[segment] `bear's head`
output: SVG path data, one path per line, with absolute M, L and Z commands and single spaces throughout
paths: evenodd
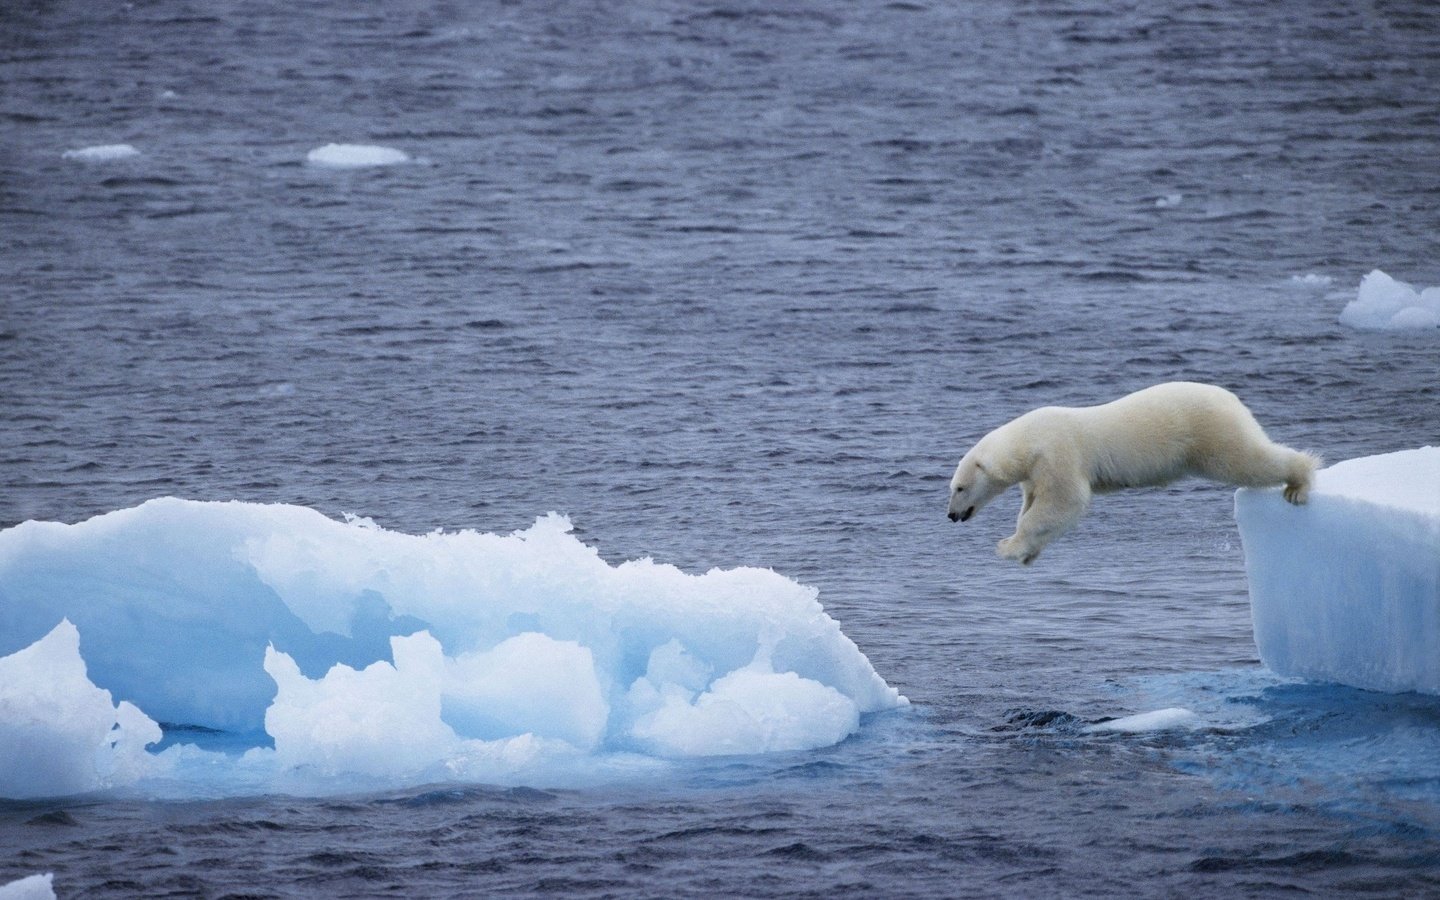
M 983 441 L 962 458 L 950 482 L 948 517 L 951 521 L 966 521 L 1011 485 L 987 468 L 983 457 Z

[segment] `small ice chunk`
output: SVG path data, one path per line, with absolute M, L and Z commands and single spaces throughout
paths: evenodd
M 1177 207 L 1183 202 L 1183 195 L 1179 193 L 1172 193 L 1157 198 L 1154 203 L 1155 207 L 1163 209 Z
M 57 900 L 53 888 L 53 873 L 46 873 L 29 876 L 0 886 L 0 900 Z
M 1339 322 L 1352 328 L 1370 330 L 1420 330 L 1440 327 L 1440 287 L 1432 287 L 1417 291 L 1412 285 L 1397 280 L 1377 269 L 1362 278 L 1356 299 L 1348 303 L 1339 316 Z
M 1292 283 L 1309 286 L 1328 286 L 1332 284 L 1334 280 L 1332 276 L 1324 275 L 1313 273 L 1307 273 L 1303 275 L 1292 275 L 1290 279 Z
M 336 168 L 358 168 L 393 165 L 407 162 L 411 159 L 406 153 L 398 149 L 383 146 L 352 144 L 336 144 L 332 143 L 312 150 L 307 155 L 307 161 L 313 165 Z
M 1088 726 L 1085 730 L 1089 733 L 1128 733 L 1132 734 L 1195 727 L 1199 722 L 1199 717 L 1191 710 L 1181 707 L 1172 707 L 1114 719 Z
M 126 159 L 141 155 L 140 151 L 130 144 L 113 144 L 90 146 L 78 149 L 67 150 L 62 154 L 62 158 L 86 162 L 103 162 Z

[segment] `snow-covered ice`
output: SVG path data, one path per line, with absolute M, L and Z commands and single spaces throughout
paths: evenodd
M 612 566 L 571 534 L 568 520 L 553 514 L 514 534 L 391 532 L 357 516 L 339 522 L 305 507 L 173 500 L 156 500 L 73 525 L 30 521 L 0 533 L 0 655 L 0 747 L 53 747 L 0 775 L 0 796 L 57 794 L 212 770 L 254 778 L 303 771 L 319 777 L 358 776 L 392 783 L 455 778 L 501 781 L 623 759 L 656 766 L 666 759 L 815 748 L 839 742 L 857 729 L 861 715 L 906 705 L 819 604 L 815 591 L 768 570 L 742 568 L 692 575 L 647 559 Z M 139 749 L 161 736 L 154 721 L 253 736 L 243 757 L 198 758 L 195 747 L 172 747 L 157 755 Z
M 1372 271 L 1361 280 L 1356 299 L 1349 302 L 1340 314 L 1339 322 L 1353 328 L 1371 330 L 1440 329 L 1440 286 L 1418 290 L 1411 285 L 1397 280 L 1377 269 Z
M 1279 489 L 1242 489 L 1237 492 L 1235 512 L 1244 545 L 1256 642 L 1263 662 L 1276 673 L 1390 692 L 1415 691 L 1440 695 L 1440 448 L 1427 447 L 1346 461 L 1319 471 L 1308 504 L 1300 508 L 1283 502 Z
M 62 158 L 86 162 L 101 162 L 125 159 L 141 155 L 140 151 L 130 144 L 115 144 L 111 145 L 98 145 L 64 151 Z
M 0 886 L 0 900 L 55 900 L 56 896 L 53 889 L 53 873 L 46 873 L 29 876 Z
M 336 144 L 332 143 L 311 150 L 307 155 L 307 161 L 313 165 L 337 168 L 357 168 L 394 165 L 407 162 L 411 159 L 405 152 L 398 149 L 383 146 L 354 144 Z

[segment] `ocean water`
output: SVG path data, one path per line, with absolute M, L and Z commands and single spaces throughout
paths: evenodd
M 1083 523 L 1026 570 L 994 557 L 1019 501 L 1011 495 L 963 526 L 945 521 L 945 485 L 955 461 L 980 434 L 1035 405 L 1097 403 L 1160 380 L 1211 380 L 1239 393 L 1275 439 L 1337 459 L 1440 442 L 1440 335 L 1353 332 L 1336 319 L 1370 269 L 1423 286 L 1439 284 L 1440 12 L 1423 3 L 1002 3 L 205 4 L 161 2 L 8 4 L 0 18 L 0 527 L 36 517 L 71 522 L 160 496 L 283 502 L 372 517 L 389 529 L 513 531 L 556 509 L 610 562 L 650 555 L 688 570 L 765 565 L 811 586 L 884 678 L 913 701 L 829 750 L 687 763 L 668 777 L 560 788 L 445 784 L 320 800 L 279 796 L 162 801 L 116 795 L 0 805 L 0 881 L 52 870 L 61 896 L 885 895 L 983 896 L 1375 894 L 1407 897 L 1440 891 L 1440 700 L 1283 681 L 1258 666 L 1229 488 L 1197 483 L 1099 498 Z M 1198 727 L 1136 735 L 1087 733 L 1093 721 L 1174 706 L 1195 710 Z M 335 142 L 394 147 L 408 162 L 343 170 L 308 164 L 308 152 Z M 139 154 L 65 152 L 127 144 Z

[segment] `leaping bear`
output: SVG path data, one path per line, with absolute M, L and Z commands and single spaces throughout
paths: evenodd
M 1086 511 L 1092 493 L 1163 485 L 1190 474 L 1238 486 L 1257 487 L 1284 484 L 1284 499 L 1294 504 L 1305 504 L 1319 458 L 1270 441 L 1249 410 L 1233 393 L 1216 386 L 1188 381 L 1155 385 L 1106 404 L 1087 407 L 1044 407 L 1027 413 L 986 434 L 960 461 L 951 480 L 948 516 L 952 521 L 966 521 L 1007 488 L 1019 483 L 1023 499 L 1015 534 L 998 542 L 999 555 L 1029 565 L 1047 544 L 1070 529 Z

